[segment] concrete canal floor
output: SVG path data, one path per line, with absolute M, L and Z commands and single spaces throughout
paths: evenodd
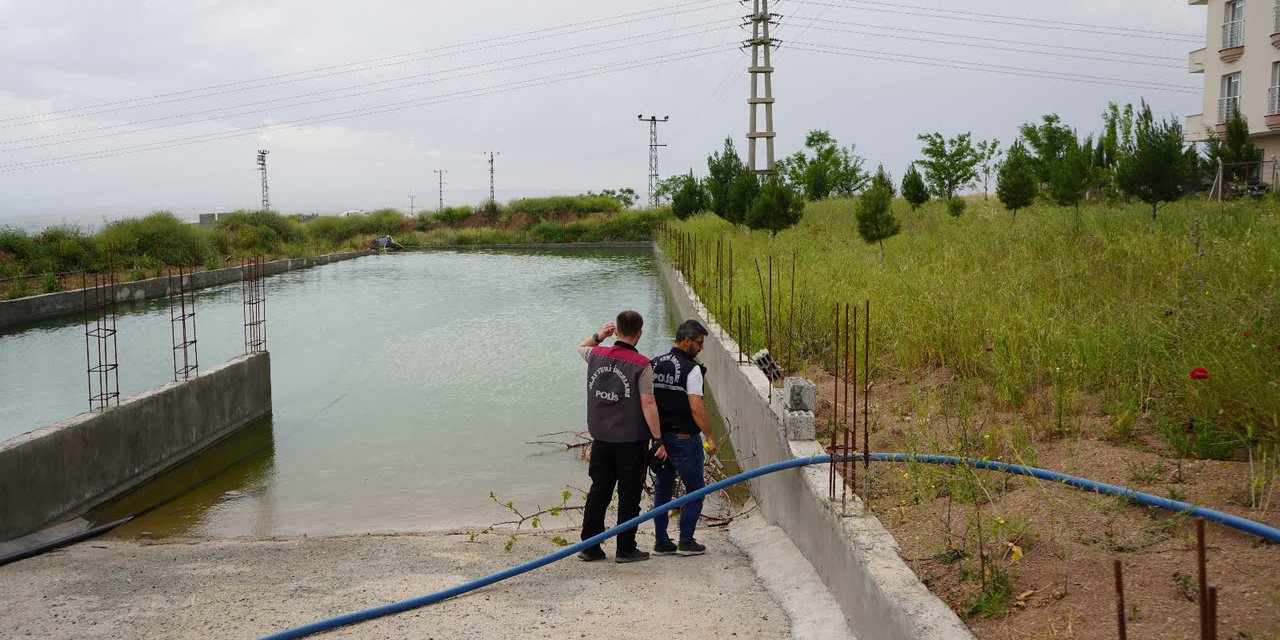
M 505 538 L 491 535 L 470 543 L 466 535 L 409 535 L 249 540 L 226 539 L 95 540 L 0 568 L 0 638 L 252 638 L 345 613 L 438 591 L 539 557 L 555 549 L 546 532 L 522 537 L 509 553 L 502 550 Z M 612 543 L 605 544 L 611 561 L 584 563 L 572 557 L 445 602 L 322 634 L 323 638 L 630 638 L 652 636 L 767 638 L 849 637 L 838 608 L 827 592 L 811 583 L 818 579 L 806 562 L 787 556 L 789 543 L 780 531 L 751 517 L 726 528 L 699 529 L 699 538 L 710 548 L 705 556 L 657 557 L 645 562 L 620 565 L 612 562 Z M 641 547 L 652 546 L 652 529 L 641 527 Z M 758 575 L 752 562 L 767 569 Z

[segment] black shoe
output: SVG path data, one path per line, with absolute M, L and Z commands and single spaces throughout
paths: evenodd
M 653 554 L 655 555 L 662 556 L 675 555 L 677 552 L 677 545 L 673 542 L 669 540 L 655 543 Z
M 637 549 L 626 551 L 622 551 L 620 550 L 615 553 L 615 563 L 627 563 L 648 560 L 651 555 L 647 552 L 641 551 Z
M 700 555 L 706 553 L 706 546 L 699 543 L 694 539 L 690 539 L 692 540 L 680 542 L 677 548 L 676 554 L 680 556 L 685 556 Z
M 598 545 L 593 547 L 589 547 L 578 552 L 577 557 L 582 560 L 588 562 L 602 560 L 606 559 L 606 554 Z

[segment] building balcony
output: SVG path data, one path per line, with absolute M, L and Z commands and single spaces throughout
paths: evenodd
M 1273 10 L 1273 25 L 1270 39 L 1273 46 L 1280 48 L 1280 2 L 1279 0 Z
M 1280 130 L 1280 86 L 1276 86 L 1268 89 L 1267 96 L 1267 103 L 1265 113 L 1265 124 L 1271 130 Z
M 1222 47 L 1219 51 L 1219 58 L 1225 62 L 1231 62 L 1240 58 L 1244 52 L 1244 34 L 1245 20 L 1237 20 L 1223 23 L 1222 28 Z
M 1203 73 L 1205 69 L 1204 57 L 1206 49 L 1203 48 L 1198 50 L 1190 52 L 1188 58 L 1188 73 Z

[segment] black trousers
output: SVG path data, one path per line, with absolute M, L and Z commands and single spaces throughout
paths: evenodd
M 605 531 L 605 516 L 616 486 L 619 498 L 617 522 L 623 523 L 639 515 L 645 469 L 644 460 L 647 449 L 647 441 L 620 443 L 603 442 L 596 439 L 592 444 L 589 474 L 592 481 L 584 509 L 581 539 L 585 540 Z M 631 551 L 637 548 L 635 527 L 617 535 L 617 551 Z

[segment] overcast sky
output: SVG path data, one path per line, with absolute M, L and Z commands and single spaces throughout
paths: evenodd
M 444 204 L 475 204 L 488 197 L 488 150 L 497 151 L 497 199 L 630 186 L 646 196 L 649 130 L 636 114 L 671 116 L 661 127 L 661 174 L 705 170 L 705 157 L 731 135 L 745 158 L 749 86 L 740 3 L 730 0 L 639 0 L 628 2 L 477 0 L 472 2 L 303 0 L 0 0 L 0 224 L 20 224 L 31 219 L 75 221 L 168 209 L 185 216 L 260 206 L 256 151 L 267 148 L 272 208 L 287 213 L 385 207 L 434 208 L 438 199 L 436 169 L 445 169 Z M 784 42 L 775 56 L 774 92 L 778 158 L 799 149 L 809 129 L 824 128 L 874 166 L 882 162 L 897 178 L 919 152 L 918 133 L 933 131 L 1012 141 L 1018 124 L 1054 111 L 1083 132 L 1096 131 L 1106 103 L 1148 101 L 1159 115 L 1183 117 L 1200 111 L 1201 76 L 1186 73 L 1187 52 L 1204 46 L 1205 9 L 1182 0 L 903 0 L 894 3 L 847 0 L 781 0 L 769 6 L 783 17 L 773 34 Z

